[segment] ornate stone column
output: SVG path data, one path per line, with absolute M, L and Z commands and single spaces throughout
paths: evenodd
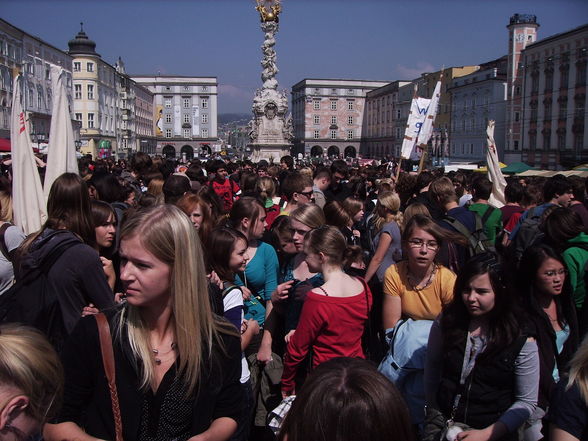
M 286 90 L 279 91 L 276 76 L 278 70 L 276 62 L 275 37 L 279 28 L 279 15 L 281 11 L 280 0 L 256 0 L 261 22 L 261 28 L 264 33 L 264 41 L 261 47 L 263 56 L 261 63 L 262 69 L 261 77 L 262 81 L 262 87 L 256 90 L 252 108 L 253 118 L 249 124 L 249 130 L 250 142 L 248 146 L 252 153 L 251 159 L 256 162 L 263 159 L 277 163 L 281 156 L 288 155 L 292 146 L 293 133 L 291 116 L 287 115 L 288 109 L 288 99 Z

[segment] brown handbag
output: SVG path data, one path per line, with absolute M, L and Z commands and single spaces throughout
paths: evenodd
M 123 441 L 122 421 L 121 416 L 117 390 L 115 379 L 115 364 L 110 327 L 107 319 L 103 312 L 95 315 L 98 327 L 102 359 L 110 393 L 112 409 L 114 418 L 116 438 L 116 441 Z

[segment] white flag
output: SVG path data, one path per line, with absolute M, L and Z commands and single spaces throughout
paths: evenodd
M 489 199 L 489 203 L 497 207 L 501 207 L 505 205 L 506 202 L 504 192 L 507 183 L 501 170 L 498 157 L 494 137 L 493 139 L 494 133 L 495 121 L 489 119 L 487 129 L 487 153 L 486 157 L 488 173 L 488 178 L 493 183 L 492 192 Z
M 52 88 L 54 97 L 52 109 L 52 116 L 50 130 L 46 171 L 44 182 L 44 192 L 45 198 L 47 201 L 51 186 L 57 177 L 67 172 L 78 174 L 78 168 L 74 136 L 70 113 L 66 87 L 66 83 L 67 79 L 66 72 L 62 67 L 56 66 L 51 66 L 51 72 Z
M 431 100 L 428 99 L 415 97 L 412 101 L 404 138 L 401 150 L 401 158 L 405 159 L 409 159 L 415 150 L 415 144 L 426 117 L 429 106 Z
M 441 86 L 441 81 L 438 81 L 435 88 L 426 113 L 426 117 L 420 131 L 418 135 L 417 145 L 422 148 L 426 148 L 426 146 L 432 135 L 433 131 L 433 124 L 437 113 L 439 102 Z
M 22 103 L 21 74 L 15 77 L 13 85 L 13 92 L 11 122 L 11 143 L 12 173 L 13 177 L 12 186 L 14 223 L 22 229 L 26 235 L 40 230 L 47 217 L 44 197 L 39 175 L 26 122 L 26 118 Z

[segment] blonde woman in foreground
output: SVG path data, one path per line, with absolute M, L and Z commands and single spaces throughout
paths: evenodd
M 117 386 L 124 440 L 227 440 L 235 430 L 242 403 L 240 383 L 241 366 L 240 341 L 234 326 L 213 317 L 209 302 L 201 246 L 195 229 L 187 216 L 177 207 L 162 205 L 140 211 L 126 222 L 121 231 L 121 279 L 126 291 L 126 302 L 116 310 L 106 312 L 110 325 L 113 342 Z M 80 440 L 115 439 L 115 426 L 109 392 L 102 362 L 96 318 L 90 315 L 80 321 L 65 346 L 62 355 L 65 372 L 65 396 L 63 408 L 55 423 L 46 425 L 44 433 L 46 441 L 72 439 Z

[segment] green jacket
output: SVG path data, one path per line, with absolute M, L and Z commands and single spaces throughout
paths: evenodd
M 577 308 L 581 308 L 583 306 L 586 295 L 586 289 L 584 275 L 586 264 L 588 260 L 588 249 L 575 246 L 573 244 L 583 244 L 588 247 L 588 234 L 582 232 L 577 236 L 567 241 L 570 246 L 561 254 L 567 267 L 574 300 Z

